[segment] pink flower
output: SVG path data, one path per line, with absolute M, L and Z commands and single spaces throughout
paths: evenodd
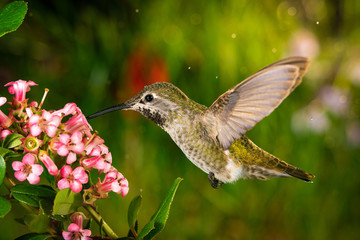
M 2 126 L 6 128 L 10 126 L 12 124 L 12 120 L 5 114 L 0 110 L 0 126 Z M 7 99 L 4 97 L 0 97 L 0 106 L 4 105 L 6 103 Z
M 101 144 L 96 147 L 93 148 L 89 155 L 93 157 L 82 160 L 82 164 L 85 168 L 89 169 L 93 168 L 97 169 L 101 172 L 107 172 L 110 170 L 112 161 L 112 156 L 108 149 L 105 145 Z
M 58 155 L 63 156 L 67 156 L 67 164 L 70 164 L 76 161 L 76 153 L 81 154 L 84 150 L 84 145 L 82 141 L 82 134 L 79 132 L 74 132 L 71 136 L 71 137 L 67 134 L 61 134 L 59 137 L 59 141 L 55 141 L 53 144 L 53 148 L 57 151 Z
M 40 181 L 40 177 L 38 177 L 42 174 L 43 170 L 43 168 L 40 164 L 35 164 L 35 158 L 32 154 L 28 153 L 23 157 L 22 162 L 16 161 L 15 160 L 12 164 L 12 168 L 16 171 L 14 175 L 19 181 L 23 181 L 26 179 L 28 180 L 30 184 L 36 184 Z
M 66 165 L 61 168 L 60 173 L 60 174 L 62 178 L 58 183 L 58 188 L 61 189 L 69 188 L 70 187 L 73 192 L 76 193 L 80 192 L 82 189 L 82 184 L 84 184 L 88 182 L 88 176 L 83 167 L 78 167 L 73 170 L 72 169 L 69 165 Z
M 25 99 L 26 92 L 30 91 L 30 86 L 33 86 L 38 85 L 35 82 L 31 81 L 18 80 L 18 81 L 6 83 L 5 86 L 9 86 L 9 90 L 8 88 L 10 94 L 15 94 L 14 100 L 15 100 L 18 102 L 23 102 L 27 99 Z
M 28 152 L 37 153 L 40 146 L 43 142 L 44 141 L 40 140 L 33 136 L 29 135 L 25 138 L 20 140 L 23 142 L 24 152 Z
M 39 160 L 44 164 L 48 171 L 50 175 L 57 175 L 58 171 L 58 169 L 54 162 L 53 161 L 49 156 L 46 151 L 40 151 L 39 155 Z
M 91 230 L 87 229 L 82 229 L 83 225 L 83 220 L 84 216 L 82 213 L 78 212 L 72 214 L 70 218 L 73 220 L 73 224 L 72 222 L 68 227 L 68 232 L 64 231 L 62 233 L 63 238 L 66 240 L 90 240 L 92 239 L 88 236 L 91 236 Z
M 64 115 L 65 116 L 72 114 L 70 115 L 75 115 L 75 114 L 77 111 L 77 105 L 74 103 L 68 103 L 64 106 L 65 107 L 61 109 L 54 112 L 54 114 L 56 114 L 60 116 Z
M 99 145 L 104 143 L 104 140 L 98 136 L 97 136 L 93 137 L 93 138 L 90 143 L 89 142 L 85 148 L 85 151 L 87 155 L 90 155 L 93 149 Z M 93 154 L 92 156 L 94 156 Z
M 45 126 L 46 132 L 49 137 L 53 137 L 55 136 L 59 126 L 61 122 L 61 114 L 59 117 L 59 115 L 55 113 L 51 113 L 45 110 L 43 110 L 42 115 L 43 119 L 45 119 Z
M 103 181 L 102 182 L 98 181 L 98 182 L 95 186 L 97 193 L 99 193 L 101 197 L 107 196 L 108 192 L 112 191 L 118 194 L 121 194 L 123 197 L 126 196 L 129 190 L 129 185 L 127 179 L 120 173 L 115 169 L 113 169 L 113 170 L 107 173 Z
M 28 125 L 31 135 L 35 137 L 39 136 L 42 132 L 42 130 L 40 126 L 40 116 L 38 115 L 32 114 L 29 119 L 28 124 Z M 27 112 L 29 112 L 28 110 Z
M 76 111 L 76 112 L 65 124 L 65 126 L 64 130 L 69 133 L 73 133 L 77 131 L 86 133 L 84 134 L 88 136 L 89 136 L 93 135 L 91 133 L 92 129 L 88 122 L 86 118 L 82 113 L 80 109 L 77 106 Z
M 25 108 L 26 112 L 29 118 L 28 125 L 31 135 L 35 136 L 39 136 L 43 131 L 47 131 L 46 132 L 49 137 L 53 137 L 55 136 L 58 129 L 58 127 L 61 121 L 61 117 L 55 114 L 53 114 L 45 110 L 43 110 L 42 115 L 37 115 L 32 112 L 31 108 Z

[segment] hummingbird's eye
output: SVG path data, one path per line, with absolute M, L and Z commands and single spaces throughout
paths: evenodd
M 148 102 L 151 102 L 154 98 L 152 94 L 149 94 L 145 96 L 145 100 Z

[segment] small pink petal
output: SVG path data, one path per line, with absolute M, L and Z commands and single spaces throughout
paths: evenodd
M 33 113 L 31 109 L 30 108 L 26 108 L 25 110 L 28 117 L 31 119 L 31 118 L 33 115 Z
M 89 158 L 82 161 L 83 166 L 89 168 L 89 167 L 93 167 L 96 163 L 98 161 L 99 157 L 91 157 L 93 158 Z
M 111 185 L 111 190 L 116 193 L 120 193 L 122 188 L 120 186 L 118 182 L 117 181 L 113 181 Z
M 19 180 L 20 181 L 24 181 L 28 176 L 28 174 L 21 171 L 16 171 L 14 174 L 15 178 Z
M 30 106 L 34 107 L 38 107 L 39 104 L 35 101 L 32 101 L 30 104 Z
M 85 147 L 84 148 L 84 144 L 82 143 L 81 143 L 74 145 L 70 146 L 70 149 L 76 153 L 80 153 L 79 154 L 83 152 Z
M 35 158 L 32 154 L 28 153 L 23 157 L 22 162 L 25 164 L 33 165 L 35 161 Z
M 72 240 L 73 233 L 71 232 L 64 232 L 66 231 L 62 232 L 62 237 L 63 235 L 64 240 Z
M 80 182 L 84 184 L 88 182 L 88 176 L 85 171 L 84 168 L 80 167 L 76 167 L 72 173 L 75 180 L 76 179 L 80 181 Z
M 123 187 L 121 193 L 122 197 L 124 197 L 128 194 L 129 190 L 129 187 Z
M 40 177 L 37 175 L 33 173 L 32 173 L 27 177 L 27 181 L 28 180 L 30 184 L 36 184 L 40 181 Z
M 36 86 L 37 84 L 33 81 L 27 81 L 27 85 L 30 86 Z M 28 89 L 27 91 L 29 91 Z
M 110 152 L 107 154 L 106 153 L 105 159 L 107 162 L 112 163 L 112 156 Z
M 54 137 L 56 134 L 58 128 L 56 126 L 48 125 L 46 129 L 46 132 L 49 137 Z
M 0 97 L 0 106 L 1 106 L 5 104 L 7 100 L 6 97 Z
M 121 186 L 124 187 L 128 187 L 129 183 L 128 185 L 128 180 L 125 178 L 123 178 L 120 182 Z
M 99 159 L 96 163 L 94 168 L 95 168 L 99 170 L 104 170 L 106 167 L 106 163 L 101 159 Z
M 77 144 L 82 142 L 82 134 L 78 131 L 77 131 L 73 133 L 71 137 L 71 142 Z
M 83 236 L 86 237 L 91 236 L 91 230 L 87 229 L 82 229 L 84 230 L 81 230 Z
M 37 125 L 32 125 L 30 128 L 30 132 L 32 136 L 36 137 L 40 135 L 42 132 L 41 128 Z
M 40 116 L 38 115 L 33 114 L 32 116 L 31 114 L 31 116 L 28 123 L 29 123 L 29 125 L 39 124 Z
M 49 174 L 53 175 L 57 175 L 58 171 L 58 169 L 54 162 L 53 161 L 47 154 L 45 151 L 40 151 L 39 156 L 39 160 L 43 162 L 49 173 Z
M 4 138 L 3 139 L 12 132 L 6 129 L 3 130 L 2 130 L 0 134 L 0 138 Z
M 47 168 L 47 169 L 49 173 L 49 174 L 54 176 L 58 174 L 58 169 L 56 165 L 54 164 L 50 166 Z
M 96 146 L 98 147 L 95 147 L 91 150 L 90 155 L 93 156 L 100 156 L 101 155 L 101 151 L 100 147 Z
M 68 103 L 63 107 L 65 108 L 58 110 L 60 111 L 66 115 L 66 116 L 72 114 L 72 115 L 76 113 L 76 111 L 77 105 L 74 103 Z
M 22 169 L 24 165 L 25 164 L 19 161 L 14 161 L 12 164 L 12 168 L 16 171 L 18 171 Z
M 75 153 L 74 152 L 70 152 L 67 157 L 66 163 L 69 164 L 71 164 L 76 161 L 77 158 Z
M 50 120 L 52 116 L 53 115 L 49 112 L 45 110 L 42 111 L 42 116 L 46 121 L 50 121 Z
M 49 124 L 57 126 L 59 126 L 59 125 L 61 121 L 61 117 L 56 115 L 52 115 L 51 122 L 50 120 Z
M 123 179 L 124 177 L 120 172 L 116 171 L 117 178 L 119 179 Z
M 65 145 L 61 145 L 57 150 L 58 155 L 63 156 L 67 156 L 69 153 L 69 151 Z
M 32 164 L 32 173 L 39 176 L 40 175 L 41 175 L 43 171 L 43 167 L 42 166 L 38 164 L 34 164 L 33 166 Z
M 81 227 L 74 223 L 71 223 L 68 227 L 68 231 L 71 232 L 79 232 L 81 229 Z
M 71 187 L 70 186 L 70 184 L 68 180 L 64 178 L 60 180 L 59 180 L 57 184 L 58 188 L 61 190 L 67 188 Z
M 99 146 L 103 154 L 105 154 L 109 153 L 108 146 L 107 148 L 104 144 L 100 144 Z
M 68 165 L 66 165 L 62 167 L 60 171 L 60 173 L 61 177 L 65 178 L 69 176 L 72 172 L 72 168 Z
M 65 144 L 69 143 L 70 139 L 70 136 L 67 134 L 61 134 L 59 137 L 59 141 Z
M 82 184 L 79 182 L 81 181 L 75 180 L 71 183 L 70 182 L 70 187 L 73 192 L 76 193 L 80 192 L 82 189 Z

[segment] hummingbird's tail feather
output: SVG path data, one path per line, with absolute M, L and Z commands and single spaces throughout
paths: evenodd
M 291 176 L 302 180 L 308 182 L 312 182 L 310 179 L 314 178 L 315 176 L 294 166 L 291 165 L 277 158 L 270 154 L 267 155 L 271 157 L 268 160 L 268 165 L 272 165 L 276 170 L 281 172 L 284 173 L 290 177 Z
M 310 179 L 314 178 L 315 176 L 311 174 L 281 160 L 268 153 L 266 154 L 269 158 L 268 157 L 267 167 L 273 167 L 273 169 L 285 174 L 289 177 L 294 177 L 302 180 L 308 182 L 312 182 Z
M 315 176 L 309 173 L 298 168 L 294 167 L 295 168 L 290 168 L 285 171 L 285 172 L 293 177 L 295 177 L 304 181 L 312 183 L 311 179 L 315 178 Z

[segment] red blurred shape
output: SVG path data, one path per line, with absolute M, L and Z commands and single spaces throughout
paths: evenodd
M 133 96 L 140 91 L 147 85 L 152 84 L 156 82 L 169 82 L 169 75 L 167 63 L 165 61 L 161 56 L 152 54 L 148 51 L 143 48 L 138 48 L 131 54 L 129 58 L 128 65 L 127 82 L 130 88 Z

